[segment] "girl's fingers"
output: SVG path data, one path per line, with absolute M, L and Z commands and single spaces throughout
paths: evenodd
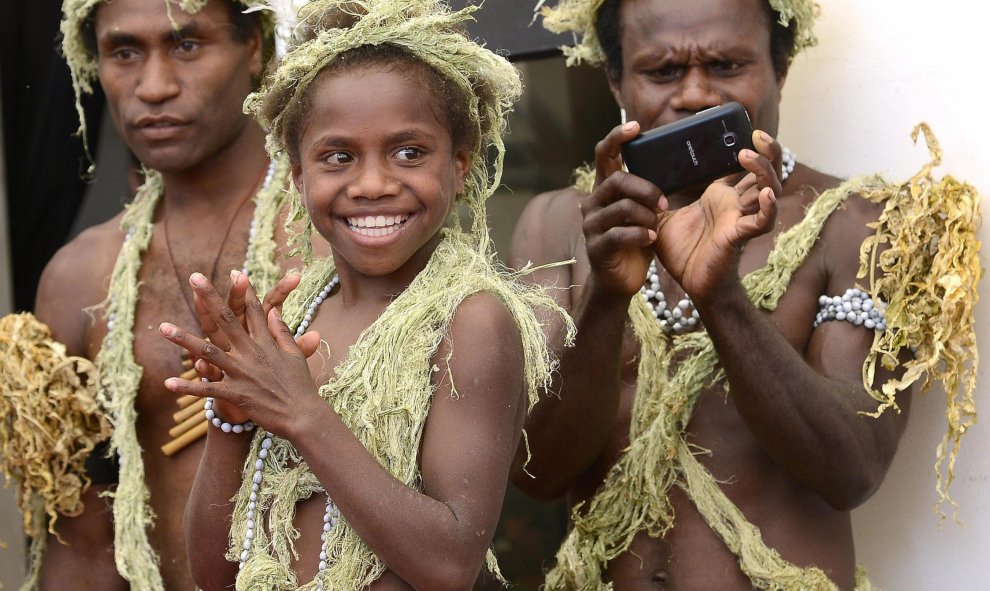
M 270 343 L 270 337 L 266 315 L 263 304 L 258 300 L 256 292 L 250 282 L 247 282 L 245 297 L 246 319 L 247 328 L 255 343 Z
M 205 276 L 200 273 L 193 273 L 190 277 L 189 281 L 196 295 L 198 295 L 205 312 L 217 326 L 216 335 L 217 337 L 226 339 L 227 349 L 237 345 L 246 343 L 249 338 L 238 317 L 223 298 L 218 294 L 213 286 Z
M 289 295 L 299 284 L 301 280 L 301 275 L 294 274 L 282 278 L 276 284 L 265 296 L 263 303 L 263 309 L 266 318 L 269 311 L 273 308 L 281 309 L 282 305 Z
M 246 275 L 240 271 L 236 270 L 232 270 L 230 275 L 231 279 L 231 283 L 230 290 L 227 297 L 227 304 L 238 318 L 243 322 L 244 317 L 246 310 L 245 298 L 248 281 Z
M 300 352 L 307 358 L 311 357 L 317 351 L 321 341 L 319 333 L 315 331 L 309 331 L 302 335 L 302 336 L 295 340 Z
M 222 380 L 223 376 L 223 372 L 215 366 L 201 359 L 197 359 L 194 365 L 197 373 L 200 377 L 209 381 L 214 381 L 214 382 Z
M 309 356 L 303 354 L 297 345 L 293 333 L 282 319 L 281 314 L 277 308 L 271 310 L 268 314 L 267 320 L 269 332 L 281 350 L 292 355 L 305 358 Z
M 170 377 L 164 381 L 164 386 L 170 391 L 176 394 L 183 395 L 190 395 L 202 398 L 209 397 L 230 401 L 237 395 L 233 392 L 222 382 L 203 381 L 199 379 L 193 380 L 187 380 L 177 377 Z
M 160 324 L 160 333 L 169 341 L 189 351 L 190 355 L 199 361 L 203 361 L 216 367 L 223 371 L 230 371 L 233 365 L 231 357 L 217 345 L 213 343 L 200 338 L 168 322 Z
M 210 312 L 209 308 L 198 293 L 193 292 L 194 304 L 194 308 L 198 318 L 201 327 L 209 340 L 225 350 L 230 350 L 230 345 L 229 340 L 220 328 L 218 324 Z

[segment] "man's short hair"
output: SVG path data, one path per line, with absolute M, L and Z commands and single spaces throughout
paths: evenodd
M 605 57 L 605 71 L 610 80 L 617 81 L 621 79 L 623 64 L 621 41 L 621 0 L 604 0 L 595 20 L 595 31 Z M 787 26 L 781 25 L 775 12 L 768 2 L 763 2 L 768 24 L 771 26 L 770 45 L 769 49 L 774 69 L 778 76 L 786 74 L 792 58 L 796 51 L 796 39 L 797 21 L 792 18 Z

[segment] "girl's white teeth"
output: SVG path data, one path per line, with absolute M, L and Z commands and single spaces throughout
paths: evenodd
M 368 216 L 351 218 L 347 218 L 348 224 L 355 230 L 364 235 L 373 236 L 381 236 L 389 234 L 396 230 L 399 226 L 409 218 L 408 214 L 392 216 Z

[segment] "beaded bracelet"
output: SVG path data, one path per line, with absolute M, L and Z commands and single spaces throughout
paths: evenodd
M 207 397 L 204 409 L 206 418 L 211 424 L 226 433 L 237 433 L 248 432 L 254 429 L 255 425 L 253 421 L 249 420 L 243 423 L 233 424 L 224 421 L 217 415 L 213 409 L 215 398 Z
M 819 301 L 820 306 L 813 327 L 817 327 L 825 322 L 835 320 L 846 321 L 858 326 L 863 326 L 868 329 L 882 331 L 886 330 L 886 320 L 883 310 L 877 306 L 869 295 L 859 288 L 850 288 L 841 296 L 820 296 Z

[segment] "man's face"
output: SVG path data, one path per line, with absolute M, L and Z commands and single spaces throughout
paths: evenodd
M 235 39 L 227 5 L 222 0 L 212 0 L 196 14 L 190 16 L 173 4 L 170 21 L 164 0 L 116 0 L 99 5 L 95 14 L 95 24 L 100 82 L 106 94 L 113 123 L 142 164 L 163 172 L 181 171 L 202 164 L 232 143 L 251 121 L 242 111 L 243 101 L 252 88 L 252 77 L 261 73 L 261 34 L 255 33 L 246 42 Z
M 741 102 L 748 112 L 755 128 L 776 134 L 778 122 L 778 108 L 783 77 L 776 76 L 770 54 L 770 21 L 762 0 L 623 0 L 621 6 L 621 39 L 623 62 L 620 80 L 611 82 L 612 91 L 620 105 L 625 108 L 629 119 L 639 121 L 644 130 L 675 121 L 710 107 L 733 101 Z

